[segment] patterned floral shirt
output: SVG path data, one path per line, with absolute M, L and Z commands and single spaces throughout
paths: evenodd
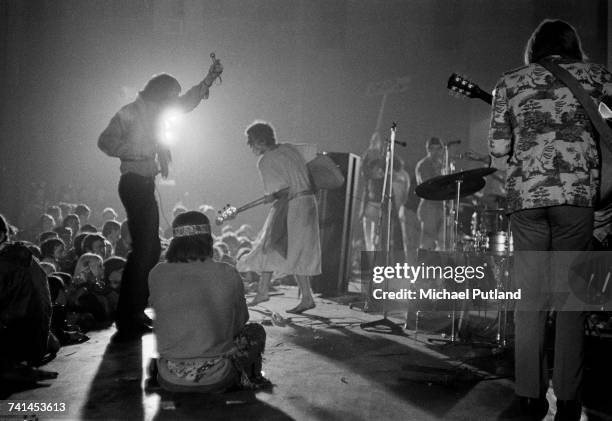
M 508 165 L 506 175 L 506 185 L 509 213 L 519 210 L 560 205 L 593 206 L 599 184 L 598 153 L 594 138 L 596 133 L 584 109 L 566 86 L 539 64 L 531 64 L 506 73 L 498 82 L 494 92 L 493 109 L 488 140 L 490 154 L 495 157 L 508 156 Z M 612 74 L 601 65 L 579 62 L 558 57 L 556 62 L 576 78 L 596 102 L 612 98 Z

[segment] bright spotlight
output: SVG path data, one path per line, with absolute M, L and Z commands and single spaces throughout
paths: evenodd
M 178 138 L 177 133 L 178 128 L 178 124 L 182 118 L 183 114 L 180 110 L 173 108 L 169 108 L 162 113 L 160 123 L 160 129 L 159 138 L 161 143 L 165 146 L 169 147 L 175 144 Z

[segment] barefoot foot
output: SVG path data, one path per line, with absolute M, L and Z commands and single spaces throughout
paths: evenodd
M 286 309 L 286 313 L 295 314 L 300 314 L 308 310 L 315 308 L 315 304 L 316 303 L 313 302 L 309 303 L 301 303 L 297 306 L 291 309 L 287 310 Z

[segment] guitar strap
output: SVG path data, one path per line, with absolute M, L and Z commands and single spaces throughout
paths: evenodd
M 537 62 L 549 71 L 564 83 L 572 92 L 583 107 L 593 125 L 599 134 L 600 142 L 600 149 L 602 141 L 609 151 L 612 152 L 612 130 L 603 119 L 596 108 L 594 103 L 591 97 L 577 80 L 566 70 L 561 67 L 550 59 L 545 59 Z
M 600 160 L 600 176 L 601 190 L 607 190 L 603 184 L 608 182 L 603 178 L 608 176 L 608 171 L 604 171 L 604 165 L 609 168 L 612 164 L 609 157 L 609 153 L 612 153 L 612 130 L 601 116 L 595 106 L 594 102 L 590 96 L 578 81 L 566 70 L 561 67 L 550 59 L 542 59 L 538 63 L 549 71 L 566 85 L 583 107 L 593 125 L 599 134 L 599 143 L 598 141 Z M 599 241 L 603 241 L 612 231 L 612 202 L 609 202 L 609 197 L 605 197 L 604 206 L 596 210 L 594 217 L 594 230 L 593 234 Z M 603 146 L 610 152 L 604 154 Z

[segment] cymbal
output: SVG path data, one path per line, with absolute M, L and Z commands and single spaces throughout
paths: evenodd
M 483 177 L 493 173 L 497 170 L 494 168 L 483 167 L 442 176 L 438 176 L 428 180 L 419 185 L 415 188 L 415 192 L 419 197 L 430 200 L 451 200 L 457 197 L 457 187 L 460 180 L 460 197 L 470 195 L 478 191 L 484 187 L 486 183 Z

